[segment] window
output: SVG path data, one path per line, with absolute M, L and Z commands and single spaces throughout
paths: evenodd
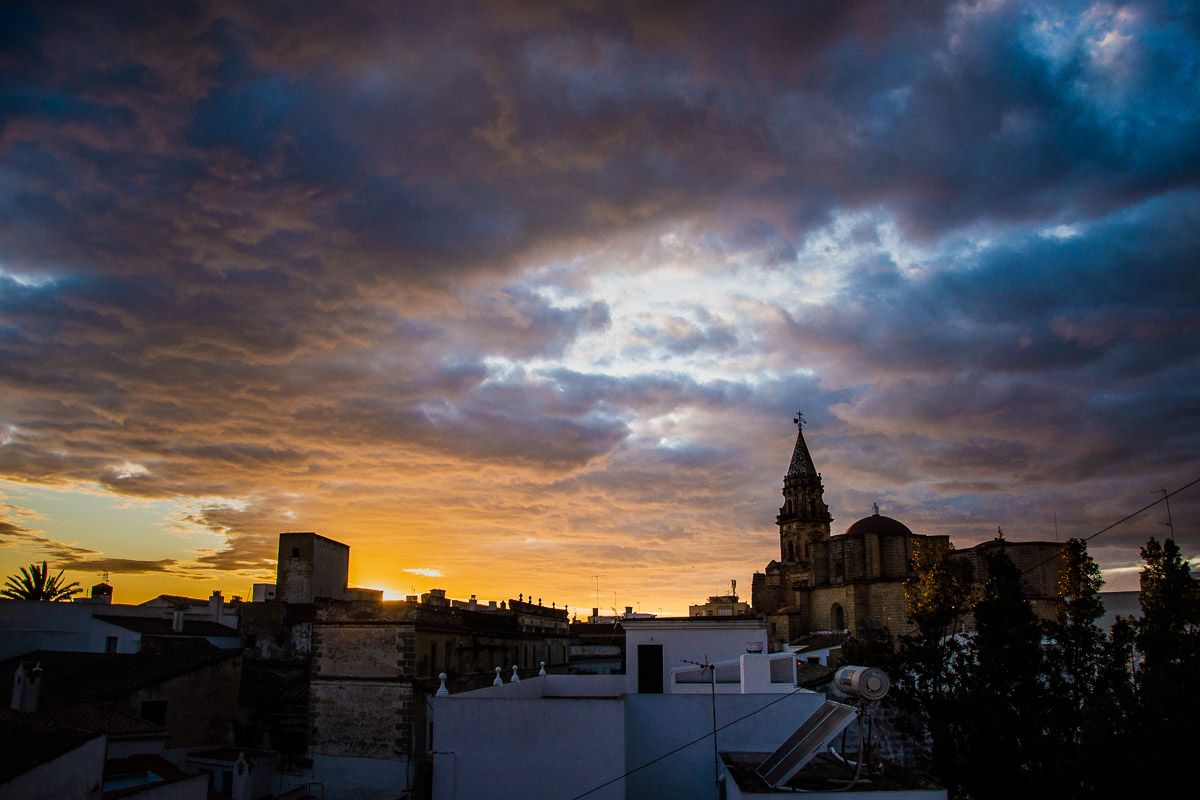
M 445 670 L 449 671 L 451 667 L 452 653 L 452 644 L 449 640 L 444 643 L 444 662 Z
M 438 671 L 437 666 L 437 642 L 431 642 L 430 647 L 430 674 L 436 676 Z
M 292 558 L 300 558 L 300 548 L 294 547 L 292 550 Z
M 164 700 L 147 700 L 141 702 L 139 715 L 144 720 L 159 725 L 165 725 L 166 719 L 167 702 Z
M 837 631 L 846 630 L 844 610 L 840 604 L 834 603 L 831 609 L 831 629 Z

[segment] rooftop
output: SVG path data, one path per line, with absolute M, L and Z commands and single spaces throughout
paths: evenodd
M 41 722 L 34 716 L 21 714 L 5 709 L 0 709 L 0 740 L 5 743 L 0 749 L 0 783 L 4 783 L 36 767 L 73 750 L 96 738 L 99 734 L 59 727 Z
M 786 794 L 793 797 L 795 792 L 818 793 L 818 797 L 853 797 L 860 793 L 885 793 L 889 796 L 917 799 L 946 797 L 945 790 L 893 764 L 883 761 L 881 773 L 866 776 L 854 786 L 852 792 L 845 791 L 847 783 L 853 778 L 854 768 L 841 761 L 833 754 L 826 752 L 817 754 L 797 775 L 780 788 L 772 788 L 757 773 L 758 768 L 770 754 L 761 753 L 722 752 L 721 756 L 728 772 L 742 794 Z
M 96 615 L 95 618 L 123 628 L 147 635 L 166 636 L 215 636 L 238 637 L 237 629 L 209 620 L 183 619 L 182 632 L 174 631 L 172 619 L 160 617 L 137 617 L 106 615 Z
M 42 706 L 92 702 L 118 698 L 144 687 L 158 684 L 175 677 L 239 657 L 241 651 L 208 649 L 174 653 L 107 654 L 35 651 L 0 661 L 0 685 L 11 685 L 13 674 L 21 662 L 37 662 L 44 670 L 41 698 Z

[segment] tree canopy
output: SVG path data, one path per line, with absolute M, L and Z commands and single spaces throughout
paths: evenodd
M 57 575 L 51 576 L 48 569 L 47 562 L 43 561 L 40 566 L 35 563 L 28 566 L 19 568 L 19 573 L 8 577 L 5 586 L 0 592 L 0 596 L 17 600 L 52 601 L 66 601 L 82 590 L 77 582 L 64 583 L 62 569 Z

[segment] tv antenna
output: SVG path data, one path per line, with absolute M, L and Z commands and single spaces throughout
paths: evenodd
M 1164 501 L 1165 501 L 1168 520 L 1165 524 L 1168 528 L 1170 532 L 1170 537 L 1174 540 L 1174 533 L 1173 522 L 1169 502 L 1169 494 L 1165 488 L 1161 488 L 1159 491 L 1163 496 Z
M 594 606 L 599 609 L 599 579 L 604 576 L 600 574 L 594 574 L 589 576 L 595 580 L 595 602 Z

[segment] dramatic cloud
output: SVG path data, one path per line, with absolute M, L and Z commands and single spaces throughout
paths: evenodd
M 414 580 L 436 579 L 452 593 L 594 604 L 595 573 L 618 601 L 674 611 L 765 564 L 777 547 L 773 521 L 799 407 L 839 530 L 878 503 L 913 527 L 973 544 L 1003 527 L 1013 539 L 1088 534 L 1198 476 L 1200 464 L 1200 289 L 1200 17 L 1189 3 L 1119 2 L 652 4 L 352 3 L 306 8 L 218 2 L 175 5 L 6 4 L 0 24 L 0 481 L 139 506 L 139 538 L 48 500 L 37 525 L 13 512 L 0 529 L 6 566 L 41 553 L 71 570 L 202 578 L 244 593 L 246 581 L 271 579 L 279 530 L 317 530 L 354 545 L 353 581 L 406 593 Z M 1141 541 L 1167 532 L 1163 505 L 1092 542 L 1121 587 Z M 1200 489 L 1171 498 L 1175 533 L 1189 557 L 1200 549 Z

